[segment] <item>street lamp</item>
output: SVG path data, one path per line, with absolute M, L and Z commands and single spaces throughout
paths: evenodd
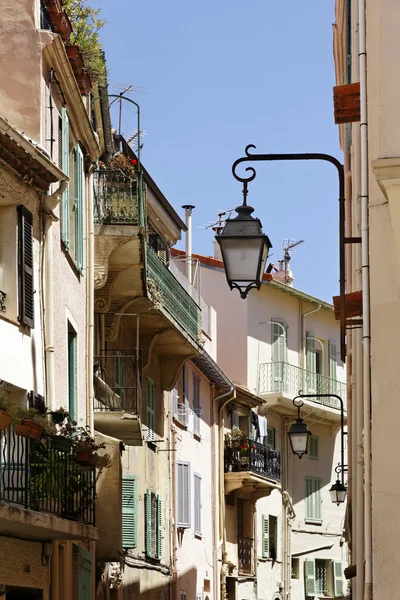
M 288 436 L 293 453 L 301 458 L 307 451 L 308 438 L 312 435 L 307 426 L 300 417 L 300 408 L 304 405 L 303 398 L 329 398 L 334 397 L 340 402 L 341 418 L 341 463 L 334 469 L 338 476 L 337 480 L 331 487 L 329 491 L 331 495 L 332 502 L 337 504 L 338 506 L 346 500 L 347 489 L 344 483 L 344 473 L 346 467 L 344 463 L 344 407 L 342 398 L 336 394 L 303 394 L 300 390 L 298 394 L 293 400 L 293 404 L 298 408 L 298 415 L 296 421 L 291 426 L 288 432 Z M 318 402 L 318 400 L 313 400 L 318 404 L 325 406 L 324 402 Z M 339 480 L 339 473 L 342 475 Z
M 238 289 L 242 298 L 245 299 L 250 289 L 255 288 L 259 289 L 261 285 L 269 250 L 272 246 L 267 235 L 263 234 L 261 220 L 252 216 L 253 208 L 247 205 L 246 201 L 247 191 L 247 181 L 243 184 L 243 204 L 235 209 L 238 216 L 227 220 L 224 228 L 221 234 L 215 237 L 220 246 L 223 261 L 228 284 L 231 290 L 234 288 Z
M 297 455 L 301 459 L 303 455 L 308 453 L 308 446 L 309 440 L 311 433 L 306 424 L 300 416 L 300 409 L 304 404 L 304 402 L 296 398 L 292 401 L 298 410 L 298 415 L 296 420 L 291 426 L 288 432 L 288 436 L 293 454 Z

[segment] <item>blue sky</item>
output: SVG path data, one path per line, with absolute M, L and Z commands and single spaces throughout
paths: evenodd
M 130 0 L 103 0 L 98 3 L 107 22 L 101 34 L 107 60 L 111 93 L 116 93 L 114 84 L 130 84 L 144 88 L 131 96 L 141 107 L 143 128 L 146 132 L 142 154 L 143 163 L 176 210 L 183 216 L 181 205 L 189 203 L 196 206 L 193 216 L 193 250 L 211 256 L 213 232 L 200 227 L 216 220 L 218 209 L 231 209 L 241 202 L 241 186 L 231 175 L 232 162 L 244 154 L 245 145 L 253 143 L 259 153 L 324 152 L 342 158 L 338 143 L 338 133 L 333 120 L 332 88 L 335 84 L 332 48 L 332 24 L 334 20 L 334 0 L 280 0 L 276 2 L 269 0 L 205 0 L 198 2 L 187 0 L 147 0 L 141 3 Z M 297 250 L 292 262 L 296 287 L 329 301 L 338 291 L 338 185 L 336 171 L 330 164 L 299 162 L 295 163 L 258 163 L 256 180 L 250 184 L 248 201 L 254 208 L 273 244 L 271 261 L 275 262 L 282 257 L 282 241 L 286 238 L 306 240 Z M 137 127 L 134 109 L 124 107 L 122 131 L 127 135 Z

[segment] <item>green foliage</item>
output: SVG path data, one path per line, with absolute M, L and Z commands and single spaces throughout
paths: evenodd
M 88 5 L 88 0 L 63 0 L 64 7 L 73 27 L 73 32 L 70 39 L 70 43 L 78 46 L 82 55 L 87 73 L 92 83 L 97 83 L 100 87 L 106 85 L 106 69 L 103 50 L 99 36 L 99 32 L 106 22 L 99 18 L 100 9 L 96 9 Z

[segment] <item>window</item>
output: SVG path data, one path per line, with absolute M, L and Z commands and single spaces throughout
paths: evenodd
M 63 172 L 71 177 L 62 197 L 62 233 L 61 237 L 64 246 L 73 258 L 79 272 L 83 275 L 84 263 L 84 164 L 83 155 L 78 143 L 75 146 L 71 155 L 70 153 L 69 140 L 69 124 L 68 115 L 65 107 L 63 107 L 61 117 L 61 163 Z
M 180 398 L 178 391 L 178 382 L 176 385 L 172 393 L 173 395 L 173 418 L 177 421 L 186 426 L 188 421 L 188 405 L 189 401 L 188 394 L 188 372 L 187 365 L 184 365 L 182 372 L 182 380 L 183 398 Z
M 276 561 L 277 555 L 277 517 L 272 515 L 268 515 L 262 514 L 262 558 L 270 558 Z
M 190 463 L 182 462 L 177 462 L 177 526 L 183 528 L 189 528 L 191 519 L 190 518 Z
M 274 450 L 276 446 L 276 429 L 272 427 L 268 427 L 267 430 L 266 445 L 268 450 Z
M 285 374 L 285 368 L 287 361 L 287 337 L 288 327 L 286 323 L 273 318 L 271 325 L 271 355 L 273 383 L 274 388 L 273 391 L 278 391 L 283 389 L 283 386 Z
M 294 579 L 299 579 L 300 577 L 300 559 L 296 557 L 292 557 L 291 562 L 291 578 Z
M 200 436 L 200 425 L 201 421 L 200 416 L 200 379 L 197 374 L 193 373 L 193 432 Z
M 116 356 L 114 359 L 114 390 L 116 394 L 120 397 L 121 404 L 121 408 L 125 411 L 125 373 L 124 369 L 125 365 L 124 358 L 123 356 Z
M 147 441 L 154 441 L 155 437 L 155 385 L 153 380 L 147 377 L 146 384 L 146 392 L 147 414 Z
M 186 591 L 180 591 L 180 600 L 186 600 Z
M 317 360 L 316 343 L 316 339 L 314 333 L 307 331 L 306 334 L 306 368 L 307 374 L 306 387 L 306 391 L 311 393 L 317 391 Z
M 146 556 L 152 558 L 160 560 L 162 555 L 162 502 L 160 497 L 149 490 L 147 490 L 145 494 L 145 548 Z
M 201 535 L 201 482 L 202 478 L 199 474 L 195 473 L 194 476 L 194 532 Z
M 321 559 L 306 559 L 304 562 L 305 588 L 305 593 L 307 597 L 326 596 L 343 597 L 343 592 L 342 566 L 341 561 Z
M 19 309 L 18 319 L 20 323 L 30 328 L 34 328 L 34 289 L 33 266 L 33 220 L 32 213 L 20 204 L 17 208 L 18 214 L 18 287 Z
M 309 477 L 308 476 L 305 478 L 306 496 L 306 513 L 305 515 L 306 521 L 320 523 L 322 522 L 321 503 L 321 497 L 320 493 L 321 487 L 321 478 Z
M 123 548 L 136 548 L 137 532 L 137 526 L 136 521 L 137 517 L 136 512 L 136 477 L 131 475 L 123 475 L 122 480 L 122 544 Z
M 308 457 L 309 459 L 318 460 L 319 458 L 319 437 L 315 436 L 311 435 L 313 436 L 310 436 L 309 445 L 309 450 Z
M 69 321 L 68 323 L 68 409 L 71 420 L 76 421 L 78 420 L 77 399 L 77 334 Z

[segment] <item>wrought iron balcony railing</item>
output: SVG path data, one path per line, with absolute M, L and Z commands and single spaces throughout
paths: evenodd
M 171 316 L 194 341 L 199 341 L 201 330 L 201 310 L 193 299 L 177 280 L 168 268 L 160 259 L 155 251 L 148 244 L 146 253 L 147 259 L 146 264 L 147 286 L 155 304 L 160 303 Z
M 1 501 L 18 504 L 27 509 L 55 514 L 63 518 L 93 525 L 95 521 L 95 467 L 77 462 L 77 457 L 73 449 L 65 452 L 52 447 L 51 438 L 45 441 L 30 439 L 16 434 L 12 426 L 1 432 L 0 461 L 0 497 Z
M 141 361 L 140 354 L 135 349 L 125 350 L 114 350 L 95 357 L 94 378 L 94 396 L 95 394 L 94 407 L 94 411 L 122 411 L 136 414 L 138 411 L 138 402 L 140 397 L 141 385 Z
M 254 567 L 254 541 L 252 538 L 242 537 L 238 537 L 238 569 L 240 575 L 254 575 L 255 572 Z
M 95 223 L 110 224 L 124 224 L 137 225 L 141 224 L 143 215 L 139 195 L 139 182 L 128 177 L 121 171 L 117 170 L 99 170 L 94 173 L 94 219 Z
M 334 379 L 298 367 L 285 362 L 272 362 L 260 364 L 259 389 L 260 395 L 275 392 L 287 393 L 294 396 L 301 390 L 303 394 L 311 393 L 314 394 L 318 393 L 327 394 L 331 393 L 339 395 L 343 400 L 345 410 L 346 408 L 346 384 Z M 322 398 L 317 401 L 330 407 L 340 410 L 340 404 L 336 398 Z
M 250 471 L 256 474 L 276 481 L 280 481 L 280 452 L 276 450 L 270 450 L 264 445 L 247 438 L 240 441 L 225 440 L 225 445 L 224 460 L 225 464 L 224 469 L 225 473 L 232 472 L 237 472 Z

